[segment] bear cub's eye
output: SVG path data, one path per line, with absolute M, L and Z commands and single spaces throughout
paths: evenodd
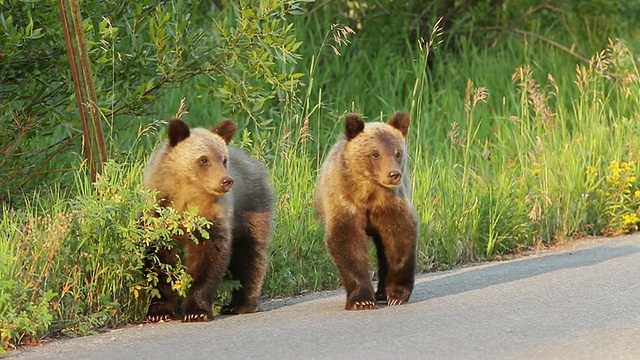
M 396 158 L 399 159 L 401 158 L 402 154 L 403 153 L 399 150 L 396 150 L 395 155 Z
M 379 158 L 380 155 L 378 151 L 374 151 L 372 154 L 372 157 L 375 159 Z
M 209 164 L 209 160 L 206 156 L 202 156 L 199 160 L 199 161 L 201 165 L 205 165 Z
M 224 167 L 226 168 L 227 166 L 227 158 L 225 158 L 227 157 L 223 158 L 222 162 Z

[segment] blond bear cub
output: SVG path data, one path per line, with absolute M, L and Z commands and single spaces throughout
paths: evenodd
M 191 128 L 181 119 L 173 119 L 168 125 L 168 139 L 154 150 L 145 168 L 143 184 L 146 188 L 156 190 L 159 206 L 172 206 L 180 213 L 191 207 L 198 207 L 198 214 L 211 222 L 208 239 L 200 238 L 197 244 L 187 236 L 174 237 L 174 241 L 183 248 L 187 271 L 193 279 L 182 307 L 182 322 L 213 321 L 212 303 L 218 287 L 227 270 L 241 285 L 240 289 L 233 291 L 231 302 L 222 308 L 222 314 L 248 313 L 257 311 L 260 293 L 267 266 L 266 249 L 270 239 L 275 195 L 265 167 L 238 148 L 228 145 L 237 128 L 232 120 L 223 120 L 211 130 L 202 128 Z M 159 279 L 156 286 L 161 298 L 152 298 L 147 315 L 152 322 L 174 319 L 179 306 L 178 295 L 167 282 L 167 276 L 157 269 L 147 267 L 146 271 L 156 271 Z M 172 249 L 156 249 L 156 254 L 162 263 L 176 264 L 178 254 Z
M 344 133 L 330 150 L 320 169 L 315 196 L 316 207 L 324 227 L 325 239 L 329 251 L 339 271 L 343 285 L 346 289 L 346 310 L 373 309 L 377 307 L 376 300 L 385 302 L 389 305 L 399 305 L 409 301 L 414 286 L 418 221 L 409 196 L 405 138 L 408 132 L 409 118 L 408 113 L 398 112 L 385 123 L 377 122 L 365 124 L 357 115 L 346 115 Z M 378 285 L 375 294 L 369 273 L 368 244 L 369 238 L 373 240 L 377 252 L 378 272 Z

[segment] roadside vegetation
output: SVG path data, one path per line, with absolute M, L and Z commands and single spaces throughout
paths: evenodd
M 147 245 L 167 241 L 169 234 L 158 224 L 144 232 L 138 216 L 153 207 L 153 196 L 141 189 L 141 176 L 147 154 L 165 135 L 165 121 L 179 115 L 193 126 L 210 126 L 227 116 L 241 125 L 234 142 L 268 164 L 278 195 L 275 226 L 263 294 L 270 298 L 339 287 L 339 278 L 327 252 L 312 203 L 317 167 L 342 128 L 343 114 L 357 111 L 370 121 L 384 121 L 397 110 L 410 111 L 409 151 L 412 199 L 420 218 L 419 271 L 433 271 L 470 261 L 502 259 L 520 251 L 594 235 L 614 236 L 636 231 L 640 218 L 640 77 L 637 39 L 640 29 L 632 15 L 640 9 L 625 8 L 616 1 L 568 1 L 560 8 L 547 1 L 497 1 L 460 2 L 457 13 L 445 14 L 436 6 L 424 8 L 423 2 L 363 1 L 307 3 L 303 1 L 169 1 L 146 1 L 120 7 L 99 1 L 84 1 L 83 12 L 109 160 L 93 182 L 82 151 L 81 130 L 62 35 L 56 24 L 56 6 L 14 1 L 0 2 L 0 142 L 0 342 L 4 351 L 52 335 L 79 336 L 143 320 L 149 295 L 147 279 L 139 272 Z M 181 269 L 173 269 L 177 287 L 184 288 L 189 280 Z M 176 224 L 175 214 L 167 214 L 167 222 Z

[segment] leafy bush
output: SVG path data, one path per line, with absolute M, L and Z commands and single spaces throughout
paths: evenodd
M 79 194 L 63 207 L 51 209 L 41 204 L 33 204 L 24 211 L 15 212 L 5 208 L 0 226 L 8 238 L 0 243 L 0 248 L 3 261 L 0 276 L 0 324 L 3 348 L 20 343 L 26 335 L 38 337 L 48 334 L 83 335 L 101 329 L 141 320 L 146 312 L 149 296 L 158 296 L 150 287 L 158 280 L 154 273 L 142 274 L 143 263 L 158 261 L 149 249 L 163 247 L 173 248 L 172 236 L 201 231 L 211 224 L 191 211 L 180 215 L 172 208 L 154 208 L 154 194 L 141 190 L 140 179 L 142 168 L 140 161 L 122 164 L 110 161 L 96 183 L 92 184 L 79 175 L 77 182 Z M 181 263 L 172 267 L 155 263 L 168 273 L 173 287 L 184 296 L 191 280 Z M 236 284 L 228 281 L 224 288 L 227 292 L 218 298 L 218 307 Z M 66 203 L 61 198 L 42 200 L 56 204 Z
M 157 114 L 158 102 L 167 87 L 197 77 L 214 80 L 214 86 L 199 89 L 198 97 L 207 98 L 210 102 L 223 101 L 226 111 L 241 111 L 259 115 L 267 101 L 276 98 L 281 91 L 296 89 L 301 75 L 293 73 L 292 65 L 297 61 L 296 51 L 301 44 L 295 39 L 293 26 L 286 21 L 288 15 L 299 13 L 302 1 L 285 0 L 253 1 L 243 0 L 230 3 L 225 11 L 214 8 L 203 12 L 200 0 L 161 1 L 157 0 L 109 2 L 90 0 L 83 2 L 82 9 L 90 59 L 92 63 L 99 109 L 110 128 L 109 136 L 112 154 L 119 152 L 121 139 L 116 139 L 115 134 L 122 129 L 130 130 L 139 115 L 152 113 L 163 118 L 168 114 Z M 76 168 L 77 157 L 69 156 L 69 150 L 79 151 L 80 126 L 65 47 L 59 11 L 53 3 L 11 0 L 0 3 L 0 53 L 3 86 L 0 91 L 0 172 L 7 175 L 0 180 L 0 193 L 24 187 L 40 175 L 55 173 L 54 182 L 60 182 L 62 173 L 73 174 L 68 170 Z M 68 184 L 73 176 L 67 176 Z

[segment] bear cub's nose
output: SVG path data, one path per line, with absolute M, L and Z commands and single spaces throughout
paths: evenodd
M 234 182 L 234 181 L 231 177 L 227 176 L 222 179 L 220 184 L 223 190 L 225 191 L 229 191 L 232 186 Z
M 395 185 L 400 184 L 401 177 L 401 173 L 399 171 L 393 170 L 395 171 L 391 171 L 388 176 L 391 183 Z

